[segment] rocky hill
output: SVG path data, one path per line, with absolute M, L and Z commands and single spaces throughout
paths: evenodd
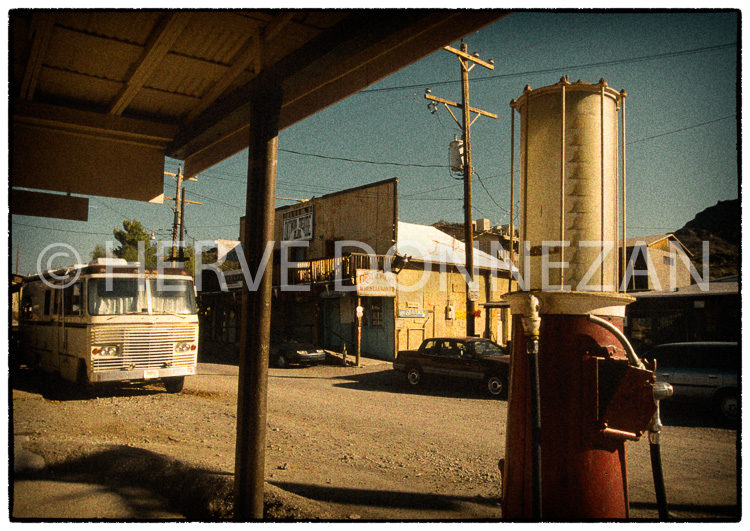
M 708 241 L 710 257 L 709 263 L 711 279 L 716 279 L 731 275 L 739 274 L 740 259 L 741 207 L 739 199 L 720 201 L 714 206 L 710 207 L 699 213 L 674 234 L 693 255 L 693 263 L 701 273 L 703 251 L 702 246 L 702 241 Z

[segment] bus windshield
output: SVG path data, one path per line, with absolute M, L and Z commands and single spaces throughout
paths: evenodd
M 148 290 L 145 282 L 136 278 L 95 278 L 88 281 L 88 310 L 91 315 L 120 315 L 136 313 L 148 313 L 150 308 L 152 314 L 177 314 L 184 315 L 197 313 L 192 281 L 180 279 L 148 279 Z M 150 306 L 148 295 L 150 291 Z
M 152 313 L 160 314 L 161 313 L 192 314 L 196 313 L 196 306 L 194 290 L 192 281 L 188 280 L 154 279 L 149 280 L 152 306 Z

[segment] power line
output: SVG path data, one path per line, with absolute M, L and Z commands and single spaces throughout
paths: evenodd
M 414 198 L 409 197 L 405 198 L 401 198 L 401 200 L 414 201 L 463 201 L 463 198 L 457 197 L 459 198 L 430 198 L 432 197 L 425 198 Z
M 10 225 L 15 226 L 21 226 L 44 230 L 49 230 L 61 232 L 81 234 L 96 235 L 111 235 L 111 232 L 97 232 L 81 231 L 69 229 L 65 229 L 50 227 L 44 227 L 25 223 L 19 222 L 14 222 Z
M 118 214 L 122 216 L 123 220 L 127 220 L 136 219 L 125 214 L 106 203 L 101 199 L 95 196 L 90 197 L 95 200 L 107 208 Z M 142 223 L 142 227 L 148 232 L 153 230 L 153 228 L 147 227 Z
M 481 185 L 485 191 L 492 201 L 499 209 L 507 214 L 508 210 L 500 206 L 499 204 L 492 195 L 477 172 L 474 169 L 474 173 L 477 177 Z
M 324 159 L 366 164 L 381 165 L 387 165 L 405 167 L 436 168 L 447 168 L 447 165 L 431 165 L 407 163 L 386 162 L 380 161 L 374 161 L 358 159 L 354 159 L 341 157 L 326 156 L 317 154 L 307 153 L 284 149 L 277 150 L 280 151 L 298 155 L 314 157 Z
M 229 182 L 240 184 L 246 184 L 246 180 L 238 179 L 232 179 L 218 176 L 218 175 L 233 176 L 242 176 L 239 174 L 232 174 L 224 172 L 217 172 L 213 170 L 209 170 L 200 174 L 201 176 L 224 181 Z M 168 177 L 165 173 L 165 179 Z
M 446 165 L 431 165 L 409 164 L 390 162 L 361 160 L 339 157 L 329 156 L 279 149 L 279 151 L 283 151 L 303 156 L 308 156 L 330 160 L 337 160 L 349 162 L 382 165 L 409 166 L 427 168 L 446 168 L 450 166 Z M 678 129 L 639 139 L 633 140 L 626 143 L 629 145 L 656 138 L 685 131 L 691 129 L 736 117 L 737 113 L 708 121 L 688 126 Z M 510 172 L 507 172 L 498 176 L 507 176 Z
M 91 198 L 93 199 L 107 208 L 111 210 L 119 215 L 123 217 L 123 219 L 129 219 L 129 217 L 120 211 L 116 209 L 99 198 L 95 196 Z
M 201 198 L 205 200 L 211 201 L 227 206 L 244 210 L 244 206 L 233 204 L 219 200 L 215 198 L 211 197 L 192 191 L 191 192 L 192 194 Z
M 195 225 L 191 227 L 194 229 L 218 228 L 231 227 L 238 227 L 240 222 L 236 221 L 238 222 L 228 224 L 214 225 Z
M 455 188 L 462 185 L 460 184 L 453 184 L 433 189 L 418 192 L 401 196 L 401 199 L 411 199 L 415 196 L 422 196 L 427 193 L 443 190 L 451 188 Z
M 281 151 L 301 156 L 307 156 L 329 160 L 333 160 L 356 163 L 379 165 L 386 165 L 410 167 L 431 168 L 446 168 L 450 166 L 446 165 L 434 165 L 412 164 L 383 161 L 376 161 L 330 156 L 284 149 L 278 149 Z M 681 132 L 736 117 L 736 113 L 716 119 L 688 126 L 678 129 L 626 142 L 630 145 L 672 134 Z M 300 187 L 299 182 L 292 185 L 286 184 L 286 181 L 279 180 L 276 186 L 290 190 L 306 192 L 313 192 L 320 191 L 322 187 Z M 190 192 L 205 199 L 237 208 L 243 208 L 196 192 Z M 229 179 L 222 179 L 240 184 L 245 184 L 244 181 Z M 330 191 L 338 191 L 338 188 L 326 187 Z M 510 175 L 508 171 L 504 173 L 493 177 Z M 109 208 L 122 215 L 122 214 L 111 207 L 105 204 Z M 435 189 L 430 191 L 440 190 L 448 187 Z M 408 195 L 401 198 L 410 199 Z M 485 186 L 480 177 L 480 183 Z M 420 195 L 425 192 L 419 192 Z
M 669 58 L 698 53 L 719 50 L 738 46 L 736 42 L 705 47 L 659 54 L 592 63 L 535 70 L 531 71 L 504 74 L 490 75 L 473 79 L 474 82 L 478 82 L 501 79 L 506 79 L 524 76 L 558 72 L 564 70 L 599 67 L 620 64 L 625 64 L 650 60 Z M 449 81 L 441 81 L 411 85 L 370 89 L 366 89 L 358 92 L 358 94 L 422 88 L 426 86 L 431 87 L 458 83 L 454 80 Z
M 677 133 L 685 131 L 702 126 L 707 125 L 732 118 L 736 118 L 736 113 L 731 115 L 730 115 L 719 118 L 705 122 L 684 127 L 676 130 L 670 131 L 639 139 L 626 143 L 626 145 L 630 145 L 641 142 Z

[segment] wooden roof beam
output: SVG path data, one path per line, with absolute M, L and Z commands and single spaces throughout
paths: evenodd
M 24 75 L 19 96 L 22 100 L 32 101 L 48 45 L 54 29 L 55 21 L 55 13 L 50 11 L 38 11 L 33 14 L 31 25 L 31 31 L 35 33 Z
M 140 60 L 136 63 L 129 77 L 120 92 L 111 104 L 108 110 L 108 114 L 120 116 L 145 84 L 171 48 L 174 43 L 180 36 L 192 17 L 192 13 L 188 11 L 179 11 L 165 15 L 147 42 Z
M 282 81 L 285 91 L 280 120 L 281 130 L 362 89 L 405 66 L 480 28 L 505 16 L 507 12 L 495 10 L 473 10 L 444 13 L 437 11 L 407 10 L 398 18 L 386 12 L 356 12 L 277 63 L 265 67 L 264 72 L 268 77 Z M 192 176 L 246 148 L 251 119 L 247 102 L 250 93 L 258 88 L 258 80 L 254 79 L 210 107 L 179 133 L 167 148 L 167 155 L 185 161 L 185 174 Z

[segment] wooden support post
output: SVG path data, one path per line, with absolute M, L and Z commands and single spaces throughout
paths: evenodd
M 361 302 L 361 297 L 357 297 L 357 327 L 356 350 L 356 362 L 355 366 L 360 367 L 361 344 L 362 330 L 362 315 L 363 317 Z
M 269 354 L 272 289 L 272 255 L 262 270 L 265 249 L 273 240 L 279 117 L 283 92 L 278 85 L 261 82 L 261 89 L 251 95 L 251 118 L 245 231 L 242 240 L 243 249 L 251 275 L 263 274 L 255 290 L 247 289 L 243 291 L 243 304 L 239 369 L 235 474 L 235 496 L 234 519 L 242 521 L 263 518 L 263 505 L 264 495 L 268 366 Z

